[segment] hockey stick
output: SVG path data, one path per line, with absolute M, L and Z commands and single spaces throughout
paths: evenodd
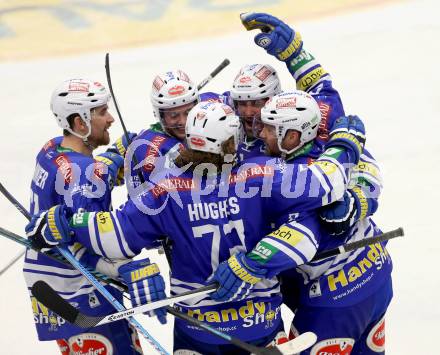
M 370 245 L 392 239 L 397 237 L 404 236 L 404 231 L 402 227 L 397 228 L 397 229 L 387 232 L 381 234 L 376 236 L 367 238 L 357 241 L 346 244 L 333 249 L 326 250 L 316 254 L 311 261 L 316 261 L 341 254 Z
M 217 66 L 211 74 L 200 82 L 197 87 L 198 90 L 202 89 L 205 86 L 221 71 L 227 66 L 230 64 L 230 60 L 226 58 Z
M 169 306 L 166 307 L 167 312 L 186 321 L 191 324 L 219 337 L 245 350 L 255 354 L 292 354 L 303 350 L 314 344 L 316 340 L 316 335 L 308 333 L 303 334 L 299 337 L 294 339 L 296 341 L 284 347 L 289 350 L 261 348 L 254 346 L 217 330 L 206 324 Z M 46 283 L 43 281 L 37 281 L 32 288 L 32 293 L 37 299 L 40 302 L 57 314 L 71 323 L 84 328 L 90 328 L 96 326 L 96 317 L 89 317 L 82 314 L 65 300 Z M 116 321 L 125 318 L 132 310 L 118 313 L 123 316 L 112 315 L 113 319 L 110 321 Z
M 55 247 L 61 255 L 66 259 L 69 264 L 80 272 L 102 295 L 108 302 L 114 306 L 116 310 L 121 311 L 125 310 L 124 306 L 94 277 L 80 262 L 76 260 L 74 256 L 66 249 L 61 246 Z M 161 354 L 168 355 L 168 353 L 146 330 L 138 321 L 131 317 L 127 320 L 143 335 L 153 348 L 157 350 Z M 1 191 L 8 199 L 12 203 L 15 205 L 28 220 L 32 219 L 30 214 L 2 185 L 3 189 Z M 0 232 L 6 232 L 1 227 Z
M 75 317 L 71 316 L 69 321 L 80 327 L 89 327 L 103 324 L 126 318 L 126 317 L 153 310 L 163 306 L 155 307 L 150 303 L 131 308 L 126 311 L 113 313 L 107 316 L 95 317 L 85 315 L 76 310 Z M 388 240 L 396 237 L 403 236 L 403 228 L 398 228 L 396 229 L 379 235 L 374 237 L 367 238 L 362 240 L 347 244 L 338 248 L 328 250 L 317 254 L 311 261 L 316 261 L 321 260 L 329 257 L 345 253 L 349 251 L 369 245 Z M 211 291 L 205 292 L 207 293 L 212 292 L 216 287 L 213 285 L 198 288 L 197 291 L 205 289 Z M 45 304 L 47 307 L 52 309 L 52 303 Z M 197 293 L 191 293 L 196 297 Z M 64 302 L 62 298 L 61 297 L 60 302 Z M 155 304 L 159 305 L 160 300 Z M 48 284 L 47 287 L 51 287 Z M 195 292 L 195 290 L 189 292 Z
M 172 304 L 173 303 L 186 300 L 213 292 L 216 288 L 215 284 L 206 286 L 193 290 L 185 292 L 178 295 L 169 297 L 160 301 L 149 303 L 151 309 L 155 309 Z M 29 240 L 20 236 L 1 227 L 0 228 L 0 234 L 8 238 L 21 244 L 30 249 L 32 249 L 66 265 L 72 265 L 63 255 L 52 250 L 44 251 L 44 252 L 34 247 Z M 126 285 L 119 281 L 101 273 L 91 268 L 86 268 L 95 278 L 106 283 L 118 288 L 120 291 L 128 292 L 128 289 Z M 18 208 L 17 206 L 21 206 L 20 212 L 29 220 L 31 219 L 30 213 L 12 196 L 7 189 L 2 186 L 3 190 L 2 191 L 11 203 Z M 149 309 L 145 309 L 146 312 Z
M 26 209 L 16 200 L 15 199 L 4 186 L 0 182 L 0 192 L 12 203 L 13 203 L 16 208 L 27 218 L 28 218 Z M 23 250 L 18 254 L 5 266 L 0 270 L 0 276 L 4 273 L 11 267 L 25 254 L 26 250 Z

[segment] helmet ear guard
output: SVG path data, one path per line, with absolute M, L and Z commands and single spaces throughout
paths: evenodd
M 285 154 L 290 154 L 296 151 L 316 137 L 321 119 L 321 113 L 318 104 L 314 98 L 306 92 L 296 90 L 285 92 L 272 97 L 266 104 L 261 111 L 261 122 L 268 125 L 274 126 L 277 138 L 278 147 L 281 152 Z M 300 132 L 300 137 L 299 144 L 293 148 L 288 150 L 283 148 L 282 144 L 285 137 L 289 130 L 294 130 Z
M 111 97 L 104 86 L 100 83 L 89 79 L 71 79 L 61 83 L 52 93 L 50 107 L 55 117 L 59 127 L 84 140 L 91 134 L 91 126 L 92 110 L 97 107 L 107 104 Z M 79 115 L 86 125 L 88 129 L 87 135 L 82 135 L 74 131 L 70 126 L 68 118 L 73 115 Z

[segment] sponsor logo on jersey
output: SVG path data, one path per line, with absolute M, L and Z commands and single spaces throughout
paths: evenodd
M 382 318 L 371 330 L 367 338 L 367 345 L 372 351 L 376 352 L 381 353 L 385 351 L 385 318 Z
M 156 184 L 156 186 L 152 190 L 153 196 L 157 198 L 161 195 L 170 191 L 186 191 L 191 190 L 196 188 L 194 181 L 190 178 L 179 178 L 175 178 L 165 179 Z
M 272 166 L 260 165 L 254 165 L 253 167 L 245 169 L 241 169 L 236 173 L 231 174 L 229 178 L 229 183 L 233 184 L 235 183 L 244 182 L 250 179 L 258 177 L 271 176 L 275 175 L 274 174 L 274 169 Z
M 323 68 L 322 67 L 318 67 L 309 73 L 299 80 L 297 82 L 297 86 L 299 90 L 305 91 L 309 88 L 311 87 L 318 82 L 318 81 L 323 75 L 327 74 Z
M 114 355 L 113 347 L 109 339 L 101 334 L 93 333 L 83 333 L 71 337 L 68 341 L 70 345 L 72 353 L 76 355 Z
M 165 142 L 167 138 L 165 137 L 160 135 L 156 135 L 152 140 L 153 141 L 149 142 L 144 161 L 144 165 L 143 166 L 144 170 L 150 172 L 154 170 L 154 164 L 156 157 L 158 157 L 160 153 L 160 149 L 161 145 Z
M 345 287 L 355 282 L 366 274 L 370 272 L 370 278 L 365 279 L 367 283 L 374 274 L 373 269 L 380 270 L 386 262 L 390 262 L 388 251 L 379 243 L 367 247 L 364 253 L 360 254 L 364 256 L 355 263 L 347 270 L 343 268 L 337 272 L 326 275 L 330 292 L 336 291 L 341 287 Z M 363 283 L 358 283 L 353 291 L 362 287 Z
M 326 161 L 320 161 L 318 160 L 313 163 L 314 166 L 318 166 L 322 171 L 325 175 L 330 175 L 337 171 L 338 168 L 336 164 L 332 162 Z
M 66 340 L 62 339 L 57 339 L 56 341 L 58 345 L 61 352 L 61 355 L 69 355 L 71 354 L 69 346 Z
M 103 211 L 96 213 L 96 218 L 98 229 L 100 233 L 105 233 L 114 231 L 114 227 L 110 212 L 101 212 Z
M 328 120 L 332 109 L 330 105 L 327 104 L 322 101 L 319 101 L 318 103 L 321 114 L 321 119 L 320 123 L 318 127 L 318 132 L 317 134 L 319 139 L 321 139 L 325 141 L 327 141 L 329 137 Z
M 319 342 L 314 345 L 310 352 L 311 355 L 350 355 L 353 348 L 354 343 L 354 339 L 350 338 L 330 338 L 332 339 L 327 339 Z
M 286 243 L 294 247 L 296 245 L 306 236 L 304 234 L 296 230 L 283 225 L 278 229 L 269 234 L 268 237 L 270 237 L 281 240 Z
M 169 95 L 173 96 L 177 96 L 182 95 L 185 91 L 185 87 L 184 87 L 180 85 L 178 85 L 171 87 L 168 91 Z
M 256 77 L 263 82 L 272 74 L 272 72 L 268 67 L 264 66 L 262 68 L 258 70 L 255 74 Z
M 249 258 L 263 264 L 267 263 L 278 251 L 278 249 L 271 245 L 263 241 L 260 241 L 248 255 Z
M 89 83 L 76 79 L 74 79 L 69 81 L 68 91 L 73 92 L 88 92 L 89 90 Z
M 164 81 L 158 76 L 157 75 L 153 82 L 153 87 L 158 93 L 163 86 L 164 84 Z
M 65 183 L 70 183 L 72 180 L 72 167 L 70 161 L 66 155 L 62 154 L 61 154 L 57 157 L 56 157 L 54 162 L 61 173 L 63 175 Z
M 272 309 L 272 302 L 257 302 L 249 300 L 241 307 L 233 306 L 228 308 L 216 310 L 211 310 L 204 312 L 200 309 L 186 309 L 189 316 L 196 318 L 200 321 L 210 323 L 225 323 L 239 321 L 243 324 L 241 326 L 245 328 L 267 322 L 266 327 L 273 327 L 276 320 L 280 320 L 280 314 L 281 306 L 278 306 Z
M 34 319 L 35 324 L 44 325 L 48 325 L 48 331 L 58 331 L 59 327 L 67 322 L 61 317 L 54 313 L 41 303 L 34 297 L 31 297 L 31 301 Z

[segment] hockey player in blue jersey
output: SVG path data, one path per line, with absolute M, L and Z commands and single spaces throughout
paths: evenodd
M 250 253 L 238 253 L 219 266 L 213 278 L 221 286 L 212 296 L 215 300 L 236 301 L 252 289 L 253 285 L 242 278 L 241 274 L 247 274 L 259 278 L 270 278 L 285 271 L 284 282 L 293 282 L 289 286 L 299 289 L 299 300 L 295 300 L 295 315 L 292 326 L 293 335 L 313 330 L 318 336 L 318 343 L 302 353 L 316 355 L 324 353 L 353 354 L 383 354 L 385 338 L 384 327 L 384 317 L 392 296 L 391 270 L 393 265 L 383 242 L 335 257 L 315 262 L 311 261 L 316 252 L 336 247 L 345 243 L 370 237 L 381 233 L 369 216 L 377 207 L 376 195 L 381 186 L 375 186 L 375 166 L 368 156 L 363 155 L 361 164 L 370 168 L 354 169 L 354 180 L 364 179 L 364 187 L 356 186 L 351 182 L 342 199 L 336 202 L 336 206 L 329 205 L 330 210 L 322 212 L 327 224 L 342 227 L 345 231 L 340 236 L 332 236 L 323 228 L 315 213 L 305 212 L 285 214 L 276 223 L 282 226 L 261 240 Z M 261 128 L 257 133 L 265 142 L 267 153 L 273 156 L 284 156 L 287 164 L 310 164 L 314 157 L 309 155 L 313 150 L 303 150 L 309 141 L 308 135 L 316 134 L 316 128 L 306 126 L 298 119 L 306 106 L 305 102 L 287 94 L 278 94 L 266 104 L 261 113 Z
M 170 235 L 174 242 L 171 281 L 171 292 L 176 294 L 202 286 L 222 261 L 238 251 L 246 252 L 254 247 L 269 228 L 270 223 L 288 210 L 293 213 L 316 208 L 340 198 L 344 193 L 349 164 L 357 164 L 362 150 L 363 126 L 357 118 L 341 118 L 338 128 L 340 132 L 329 140 L 327 152 L 308 167 L 292 166 L 289 170 L 282 160 L 262 156 L 237 167 L 233 163 L 241 128 L 238 119 L 230 107 L 217 103 L 198 103 L 190 112 L 186 126 L 186 142 L 189 148 L 181 153 L 174 163 L 181 168 L 168 171 L 160 169 L 149 177 L 157 182 L 141 196 L 130 200 L 117 211 L 102 213 L 82 213 L 72 216 L 72 226 L 67 225 L 62 206 L 53 208 L 54 222 L 64 241 L 72 243 L 70 231 L 74 231 L 74 238 L 95 253 L 111 258 L 137 254 L 144 248 L 154 246 L 156 239 L 163 234 Z M 277 278 L 272 278 L 256 284 L 246 300 L 224 304 L 215 302 L 207 296 L 180 303 L 181 309 L 191 315 L 241 339 L 260 345 L 269 345 L 283 328 L 280 313 L 281 298 Z M 208 354 L 241 354 L 240 350 L 176 319 L 174 333 L 174 351 Z M 149 266 L 141 265 L 138 272 L 146 276 L 135 280 L 122 270 L 121 275 L 128 283 L 133 303 L 145 302 L 144 292 L 150 295 L 155 286 L 148 272 L 142 273 L 142 269 Z M 307 107 L 307 113 L 304 117 L 310 125 L 318 126 L 320 117 L 320 110 L 316 103 Z M 57 243 L 49 228 L 42 233 L 33 235 L 32 239 L 51 244 Z M 41 218 L 34 218 L 31 225 L 35 228 L 47 221 Z M 115 236 L 123 242 L 117 244 L 112 241 Z M 314 98 L 300 92 L 311 102 Z M 292 192 L 297 198 L 285 198 Z
M 35 214 L 61 204 L 68 206 L 73 211 L 109 211 L 111 207 L 111 191 L 114 186 L 123 183 L 123 162 L 127 144 L 124 137 L 118 139 L 112 148 L 94 158 L 91 154 L 95 148 L 109 144 L 110 139 L 108 130 L 115 120 L 108 110 L 109 95 L 105 87 L 98 82 L 86 79 L 72 79 L 62 83 L 54 90 L 51 100 L 51 109 L 59 126 L 63 129 L 63 136 L 50 140 L 39 153 L 36 159 L 36 165 L 31 187 L 31 214 Z M 125 321 L 99 327 L 89 333 L 68 323 L 31 297 L 34 319 L 39 339 L 43 341 L 56 340 L 63 355 L 96 353 L 115 354 L 142 354 L 136 331 Z M 88 314 L 105 315 L 115 310 L 78 271 L 32 250 L 27 250 L 25 259 L 24 276 L 29 289 L 35 281 L 43 279 L 65 298 Z M 122 261 L 111 263 L 93 253 L 89 252 L 79 244 L 72 244 L 69 249 L 81 262 L 106 274 L 113 275 Z M 109 285 L 108 288 L 118 299 L 122 298 L 122 293 Z M 36 231 L 28 230 L 29 235 Z

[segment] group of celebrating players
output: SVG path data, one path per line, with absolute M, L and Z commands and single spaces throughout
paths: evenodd
M 156 123 L 136 135 L 131 133 L 120 138 L 103 153 L 93 156 L 93 149 L 110 143 L 108 129 L 114 121 L 108 109 L 110 96 L 103 84 L 87 79 L 69 79 L 56 88 L 51 99 L 51 109 L 64 135 L 51 139 L 38 154 L 31 189 L 31 221 L 25 230 L 34 245 L 42 249 L 65 245 L 82 264 L 121 280 L 128 286 L 133 306 L 166 298 L 165 281 L 156 264 L 147 259 L 132 259 L 144 250 L 164 245 L 169 255 L 171 296 L 214 283 L 218 285 L 215 292 L 177 303 L 180 311 L 256 346 L 274 346 L 307 331 L 313 331 L 319 340 L 303 354 L 385 354 L 385 314 L 392 297 L 391 260 L 383 242 L 320 260 L 312 260 L 316 253 L 382 233 L 370 217 L 377 209 L 381 186 L 380 171 L 373 157 L 365 148 L 365 128 L 358 116 L 346 116 L 339 94 L 333 87 L 330 76 L 313 56 L 304 49 L 300 34 L 275 17 L 261 13 L 241 14 L 242 23 L 248 30 L 260 29 L 254 43 L 285 63 L 296 83 L 297 90 L 283 92 L 276 70 L 268 64 L 245 65 L 236 76 L 229 91 L 219 94 L 210 92 L 200 93 L 188 75 L 180 69 L 155 76 L 150 93 Z M 46 309 L 31 296 L 35 322 L 40 340 L 56 340 L 63 354 L 90 354 L 100 348 L 104 354 L 143 354 L 136 332 L 125 319 L 96 327 L 86 332 Z M 89 315 L 105 315 L 114 312 L 111 304 L 75 269 L 48 258 L 43 254 L 27 250 L 24 273 L 28 288 L 41 278 L 80 311 Z M 173 354 L 246 354 L 242 350 L 177 318 L 174 323 Z M 115 211 L 111 206 L 111 190 L 125 182 L 129 199 Z M 289 334 L 285 333 L 281 312 L 282 303 L 295 313 Z M 152 312 L 162 324 L 167 322 L 166 310 L 158 309 Z M 117 299 L 122 300 L 122 292 L 108 284 L 107 288 Z

